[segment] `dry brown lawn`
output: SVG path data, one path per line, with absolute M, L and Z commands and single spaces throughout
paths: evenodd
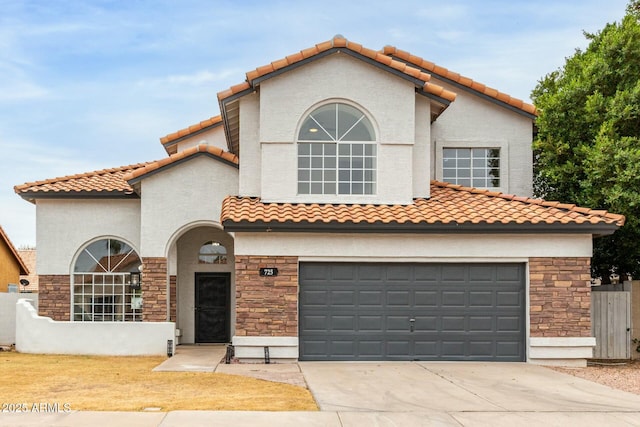
M 168 372 L 152 372 L 153 368 L 163 361 L 164 357 L 112 357 L 20 354 L 15 352 L 0 352 L 0 403 L 25 404 L 29 405 L 45 403 L 62 405 L 69 404 L 71 410 L 141 411 L 151 407 L 161 411 L 184 410 L 244 410 L 267 411 L 313 411 L 319 410 L 310 392 L 306 388 L 240 376 L 216 373 Z

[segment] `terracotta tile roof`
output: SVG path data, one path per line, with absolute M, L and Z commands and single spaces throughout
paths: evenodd
M 460 226 L 477 227 L 490 225 L 497 228 L 509 226 L 522 229 L 530 229 L 534 226 L 558 228 L 557 226 L 582 225 L 586 228 L 614 230 L 624 224 L 624 216 L 579 207 L 572 205 L 527 198 L 433 181 L 431 185 L 431 195 L 430 199 L 418 198 L 410 205 L 390 205 L 274 203 L 264 203 L 258 198 L 230 196 L 223 203 L 221 220 L 226 228 L 239 224 L 260 225 L 276 228 L 280 225 L 312 224 L 325 225 L 333 224 L 382 226 L 389 225 L 420 225 L 426 231 L 430 226 L 435 230 L 440 226 L 451 226 L 461 230 Z
M 205 130 L 209 128 L 222 123 L 222 119 L 221 115 L 217 115 L 205 120 L 198 123 L 172 133 L 160 138 L 160 142 L 164 145 L 169 153 L 169 148 L 165 146 L 170 143 L 192 135 Z M 168 154 L 174 154 L 178 151 L 174 149 Z
M 238 165 L 239 161 L 237 156 L 221 149 L 217 147 L 204 144 L 201 144 L 182 151 L 160 160 L 148 163 L 144 166 L 128 172 L 123 176 L 123 179 L 128 182 L 135 180 L 137 181 L 143 176 L 186 159 L 197 154 L 204 154 L 211 155 L 223 161 L 234 165 Z
M 19 266 L 20 270 L 19 275 L 29 275 L 29 270 L 26 265 L 24 261 L 20 256 L 18 252 L 5 232 L 0 225 L 0 240 L 4 241 L 9 250 L 12 254 Z
M 384 53 L 366 48 L 359 44 L 348 40 L 338 35 L 332 39 L 270 63 L 255 69 L 246 73 L 246 81 L 218 93 L 218 98 L 220 102 L 232 96 L 252 89 L 260 79 L 308 59 L 312 58 L 332 49 L 340 48 L 353 52 L 406 75 L 421 82 L 421 88 L 426 92 L 442 98 L 450 102 L 455 100 L 456 94 L 430 82 L 430 75 L 401 61 L 394 60 Z
M 83 173 L 22 184 L 14 187 L 14 191 L 29 201 L 39 197 L 56 197 L 89 193 L 92 196 L 130 196 L 134 195 L 134 190 L 128 181 L 141 179 L 142 176 L 200 153 L 210 155 L 233 165 L 238 165 L 238 157 L 217 147 L 201 144 L 160 160 Z
M 133 189 L 129 185 L 123 177 L 128 173 L 136 169 L 143 167 L 149 163 L 139 163 L 136 164 L 66 176 L 39 181 L 22 184 L 14 187 L 15 192 L 23 197 L 28 199 L 35 198 L 39 196 L 81 193 L 124 194 L 129 195 L 133 193 Z
M 385 55 L 396 58 L 419 67 L 431 73 L 445 78 L 466 87 L 500 101 L 532 115 L 537 115 L 537 110 L 535 106 L 486 86 L 469 78 L 444 68 L 424 59 L 392 46 L 385 46 L 382 51 Z

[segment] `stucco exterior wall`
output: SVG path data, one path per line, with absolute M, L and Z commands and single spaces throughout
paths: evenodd
M 261 144 L 261 197 L 266 201 L 310 202 L 314 201 L 364 203 L 411 203 L 413 182 L 411 148 L 415 141 L 415 86 L 409 82 L 344 54 L 335 54 L 300 67 L 285 74 L 262 82 L 260 87 L 259 136 Z M 379 141 L 377 159 L 377 194 L 367 196 L 297 195 L 297 147 L 295 143 L 299 126 L 306 115 L 323 103 L 332 101 L 349 103 L 361 109 L 373 123 Z M 243 146 L 241 156 L 244 163 L 248 151 Z M 255 145 L 250 143 L 249 148 L 255 151 Z
M 113 237 L 121 239 L 130 244 L 137 252 L 140 247 L 140 200 L 136 199 L 80 200 L 75 199 L 61 200 L 38 199 L 36 205 L 36 245 L 38 252 L 38 260 L 37 269 L 39 275 L 67 275 L 72 271 L 74 258 L 80 249 L 90 241 L 99 237 Z
M 228 151 L 224 129 L 222 125 L 216 127 L 197 134 L 178 142 L 177 147 L 177 152 L 183 151 L 189 148 L 194 147 L 200 144 L 205 144 L 223 149 L 223 150 Z
M 140 256 L 145 257 L 166 257 L 169 251 L 171 238 L 176 232 L 189 224 L 204 220 L 219 221 L 222 202 L 225 196 L 238 193 L 238 172 L 236 168 L 206 156 L 200 156 L 142 180 L 141 223 Z
M 50 318 L 38 316 L 35 310 L 28 300 L 20 299 L 16 306 L 16 350 L 23 353 L 55 354 L 98 355 L 119 355 L 126 356 L 149 355 L 167 355 L 168 340 L 174 340 L 175 329 L 174 324 L 169 322 L 84 322 L 54 321 Z
M 251 94 L 240 99 L 240 127 L 239 132 L 241 156 L 239 175 L 239 194 L 243 196 L 260 196 L 261 192 L 261 163 L 262 159 L 261 150 L 261 146 L 259 138 L 260 126 L 260 99 L 258 94 Z
M 430 195 L 430 187 L 429 183 L 430 179 L 431 151 L 431 108 L 429 99 L 416 94 L 415 111 L 415 143 L 413 147 L 412 158 L 413 198 L 428 198 Z
M 233 322 L 235 310 L 234 279 L 235 272 L 234 249 L 233 237 L 223 231 L 210 227 L 198 227 L 187 232 L 177 241 L 178 255 L 177 300 L 177 328 L 181 330 L 180 344 L 195 343 L 195 274 L 202 272 L 227 272 L 231 274 L 230 305 L 231 312 L 230 317 L 231 335 L 234 333 L 235 322 Z M 198 256 L 201 246 L 209 241 L 216 241 L 222 244 L 227 249 L 227 264 L 201 264 L 198 260 Z
M 525 260 L 530 257 L 590 257 L 592 249 L 591 235 L 572 235 L 548 234 L 526 235 L 466 234 L 449 235 L 421 234 L 372 234 L 268 233 L 239 233 L 235 234 L 235 255 L 270 255 L 275 256 L 296 255 L 303 259 L 325 259 L 349 261 L 371 261 L 389 259 L 400 262 L 405 261 L 458 260 L 518 259 Z
M 533 127 L 532 120 L 465 91 L 447 84 L 434 77 L 433 82 L 457 93 L 457 98 L 435 122 L 432 127 L 432 160 L 431 175 L 432 179 L 442 180 L 442 147 L 481 147 L 486 148 L 497 147 L 501 148 L 501 171 L 502 179 L 500 191 L 521 196 L 532 196 L 532 137 Z

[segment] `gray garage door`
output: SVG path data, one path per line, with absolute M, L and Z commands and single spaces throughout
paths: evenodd
M 524 361 L 525 309 L 524 264 L 460 264 L 302 263 L 300 267 L 299 329 L 300 349 L 300 360 L 435 360 Z

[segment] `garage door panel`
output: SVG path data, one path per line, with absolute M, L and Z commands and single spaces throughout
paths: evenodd
M 439 295 L 437 291 L 433 290 L 416 290 L 414 294 L 415 298 L 414 304 L 416 308 L 420 308 L 437 307 L 439 303 Z
M 466 328 L 465 316 L 442 316 L 441 330 L 444 332 L 465 332 Z
M 333 290 L 330 294 L 330 300 L 332 306 L 348 306 L 354 308 L 356 299 L 354 290 Z
M 411 343 L 408 339 L 403 340 L 391 340 L 387 341 L 386 350 L 387 348 L 387 355 L 392 356 L 405 356 L 412 352 Z
M 520 307 L 522 304 L 523 296 L 522 292 L 512 291 L 497 291 L 496 293 L 497 301 L 497 305 L 501 307 Z
M 362 290 L 358 292 L 357 300 L 360 307 L 365 307 L 369 306 L 379 308 L 383 307 L 384 298 L 384 294 L 382 290 Z
M 389 332 L 408 332 L 410 329 L 410 320 L 409 322 L 410 316 L 408 315 L 387 315 L 386 318 L 386 330 Z
M 466 293 L 463 291 L 446 290 L 442 292 L 441 303 L 442 307 L 461 307 L 466 305 Z
M 491 357 L 495 352 L 495 342 L 492 340 L 473 340 L 469 342 L 468 350 L 469 348 L 469 356 L 476 357 Z
M 338 316 L 331 316 L 331 331 L 342 331 L 347 332 L 356 330 L 356 315 L 340 315 Z
M 481 360 L 524 361 L 525 312 L 524 264 L 409 264 L 301 263 L 300 268 L 300 360 Z
M 490 307 L 495 305 L 494 298 L 494 294 L 491 290 L 485 291 L 477 291 L 471 290 L 473 291 L 469 291 L 469 307 Z
M 497 318 L 497 325 L 496 330 L 499 332 L 519 332 L 522 328 L 522 324 L 521 320 L 519 316 L 501 316 Z
M 407 290 L 391 290 L 387 292 L 386 297 L 387 306 L 392 307 L 409 307 L 411 303 L 411 293 Z
M 308 307 L 315 306 L 322 307 L 326 307 L 329 303 L 329 292 L 324 290 L 307 290 L 300 294 L 300 304 Z
M 468 327 L 469 332 L 490 332 L 495 330 L 496 324 L 493 316 L 469 316 L 469 329 Z
M 504 282 L 508 282 L 514 284 L 520 283 L 522 279 L 522 266 L 518 264 L 504 264 L 499 267 L 496 271 L 496 282 L 499 283 Z
M 471 265 L 468 270 L 469 274 L 469 281 L 473 283 L 477 282 L 481 282 L 490 283 L 494 282 L 496 278 L 495 268 L 491 265 L 475 264 L 477 265 Z
M 330 325 L 328 321 L 328 316 L 324 315 L 305 315 L 301 317 L 301 326 L 303 330 L 311 332 L 312 331 L 326 331 Z
M 382 316 L 378 315 L 362 315 L 358 317 L 359 331 L 366 332 L 377 332 L 382 333 L 384 328 L 384 320 Z

